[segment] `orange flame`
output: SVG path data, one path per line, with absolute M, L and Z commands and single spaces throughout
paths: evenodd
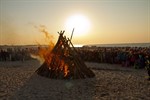
M 46 62 L 44 63 L 48 63 L 47 64 L 49 68 L 49 69 L 53 69 L 53 68 L 57 70 L 55 71 L 63 71 L 64 75 L 65 78 L 68 74 L 69 73 L 68 66 L 63 59 L 60 59 L 61 54 L 60 56 L 59 53 L 62 51 L 58 51 L 58 54 L 54 54 L 53 55 L 52 51 L 54 47 L 54 44 L 52 40 L 53 40 L 53 36 L 49 34 L 49 32 L 47 31 L 45 26 L 44 25 L 40 25 L 40 27 L 38 28 L 40 32 L 44 33 L 45 37 L 46 37 L 45 40 L 47 40 L 49 43 L 48 47 L 42 47 L 39 43 L 38 53 L 39 57 L 44 61 Z M 54 65 L 52 66 L 50 65 L 51 63 L 52 61 Z M 52 59 L 55 61 L 54 63 L 52 60 Z M 58 45 L 62 45 L 61 43 Z M 55 67 L 57 68 L 54 68 Z
M 43 45 L 38 44 L 39 46 L 38 50 L 38 54 L 42 60 L 43 60 L 47 63 L 49 64 L 51 60 L 51 52 L 54 47 L 53 38 L 53 36 L 47 31 L 46 26 L 42 25 L 38 26 L 40 27 L 35 26 L 35 28 L 38 28 L 40 32 L 42 32 L 45 36 L 45 42 L 47 40 L 49 43 L 48 48 L 47 46 L 43 47 L 41 46 Z
M 68 74 L 69 70 L 68 71 L 68 66 L 66 64 L 64 67 L 64 76 L 65 78 Z

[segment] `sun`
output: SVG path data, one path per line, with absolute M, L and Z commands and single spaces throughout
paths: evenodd
M 85 35 L 89 32 L 91 24 L 90 23 L 89 19 L 87 17 L 80 14 L 76 14 L 76 15 L 71 16 L 67 19 L 65 24 L 65 28 L 68 32 L 72 32 L 72 31 L 74 27 L 74 34 L 72 35 L 76 36 L 80 36 L 78 37 Z

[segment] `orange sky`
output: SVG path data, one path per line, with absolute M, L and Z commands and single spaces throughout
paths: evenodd
M 82 36 L 74 35 L 72 42 L 75 44 L 102 44 L 125 43 L 143 43 L 150 42 L 150 1 L 148 0 L 28 0 L 0 0 L 0 45 L 9 44 L 36 44 L 37 42 L 42 44 L 45 43 L 45 39 L 44 34 L 40 33 L 38 29 L 34 27 L 36 26 L 45 25 L 48 32 L 54 36 L 54 41 L 56 41 L 58 37 L 57 32 L 65 29 L 65 24 L 67 19 L 71 16 L 76 14 L 80 14 L 84 16 L 89 20 L 90 24 L 90 28 L 88 32 Z M 71 33 L 71 30 L 66 30 L 67 37 L 70 37 Z M 76 34 L 77 29 L 75 29 L 74 34 Z

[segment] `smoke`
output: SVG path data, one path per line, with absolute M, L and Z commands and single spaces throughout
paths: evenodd
M 45 42 L 49 43 L 49 42 L 53 43 L 53 39 L 54 39 L 53 35 L 51 35 L 48 31 L 47 27 L 44 25 L 40 25 L 38 26 L 34 25 L 34 28 L 38 29 L 38 31 L 42 33 L 43 35 L 44 33 L 44 36 Z
M 37 40 L 38 47 L 39 45 L 38 52 L 35 56 L 35 54 L 31 54 L 31 57 L 40 61 L 40 63 L 43 63 L 45 60 L 50 59 L 51 55 L 51 52 L 54 47 L 53 36 L 54 35 L 52 35 L 47 31 L 47 27 L 44 25 L 40 25 L 38 26 L 34 26 L 37 30 L 38 28 L 38 31 L 42 33 L 43 35 L 44 33 L 45 40 L 48 44 L 48 46 L 44 47 L 46 46 L 43 47 Z
M 41 64 L 43 64 L 45 60 L 38 55 L 30 54 L 30 55 L 33 59 L 37 59 L 40 63 Z

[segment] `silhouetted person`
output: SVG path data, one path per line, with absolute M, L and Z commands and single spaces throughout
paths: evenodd
M 148 73 L 148 79 L 150 82 L 150 57 L 146 56 L 146 69 Z

